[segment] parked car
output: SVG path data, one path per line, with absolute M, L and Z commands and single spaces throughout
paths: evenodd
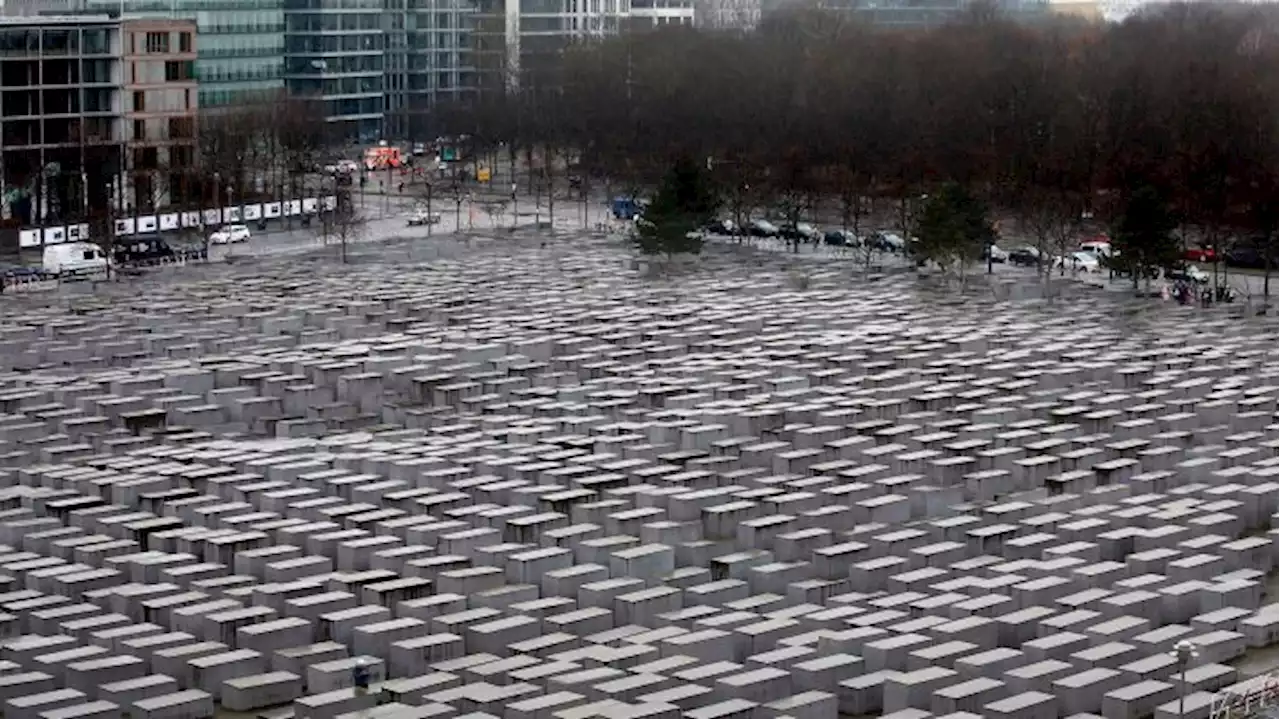
M 176 253 L 163 238 L 154 236 L 136 236 L 128 238 L 123 242 L 118 240 L 113 249 L 113 260 L 119 264 L 155 262 L 175 257 Z
M 41 280 L 48 277 L 48 273 L 42 267 L 14 266 L 3 269 L 0 275 L 4 280 L 17 281 L 28 281 Z
M 1057 267 L 1065 266 L 1072 271 L 1092 273 L 1097 273 L 1101 271 L 1101 264 L 1095 255 L 1091 253 L 1082 251 L 1078 251 L 1064 257 L 1060 256 L 1055 259 L 1054 266 Z
M 714 219 L 707 223 L 702 227 L 702 231 L 707 234 L 725 236 L 730 236 L 736 234 L 738 229 L 736 224 L 733 220 L 727 219 Z
M 251 234 L 249 229 L 246 225 L 238 224 L 233 225 L 226 225 L 214 232 L 209 237 L 210 244 L 229 244 L 247 242 L 251 239 Z
M 1277 265 L 1276 258 L 1273 256 L 1268 263 L 1267 259 L 1257 247 L 1250 244 L 1240 243 L 1225 253 L 1225 262 L 1228 267 L 1247 269 L 1275 269 Z
M 1087 253 L 1096 257 L 1110 257 L 1113 253 L 1113 249 L 1109 240 L 1099 239 L 1095 239 L 1082 242 L 1079 246 L 1079 252 Z
M 441 213 L 435 212 L 429 212 L 424 209 L 420 209 L 413 212 L 408 218 L 407 223 L 409 227 L 417 226 L 421 226 L 438 224 L 442 218 Z
M 790 240 L 795 240 L 807 242 L 817 242 L 821 237 L 821 233 L 812 224 L 800 222 L 795 224 L 787 223 L 782 224 L 779 229 L 779 234 L 784 238 Z
M 1191 282 L 1198 284 L 1207 284 L 1210 280 L 1210 275 L 1200 268 L 1193 265 L 1182 265 L 1165 269 L 1164 274 L 1165 279 L 1172 281 Z
M 1022 266 L 1034 266 L 1039 264 L 1040 260 L 1040 253 L 1037 248 L 1028 246 L 1023 246 L 1014 249 L 1008 253 L 1007 261 L 1011 264 Z
M 900 252 L 905 251 L 907 243 L 900 235 L 892 232 L 882 231 L 872 234 L 869 240 L 874 248 L 884 251 L 893 252 Z
M 323 166 L 324 173 L 330 175 L 349 175 L 357 172 L 360 168 L 359 163 L 349 160 L 340 160 L 336 162 Z
M 1117 277 L 1129 277 L 1133 275 L 1133 270 L 1118 251 L 1100 258 L 1102 268 Z M 1159 267 L 1148 266 L 1139 269 L 1138 274 L 1139 278 L 1159 279 L 1163 273 Z
M 1183 254 L 1182 259 L 1188 262 L 1205 263 L 1212 263 L 1216 261 L 1217 257 L 1215 250 L 1209 247 L 1199 246 L 1199 247 L 1187 249 Z
M 858 246 L 860 243 L 856 235 L 852 231 L 840 229 L 826 232 L 823 237 L 824 244 L 834 246 L 847 246 L 851 247 Z
M 752 221 L 748 224 L 747 231 L 751 236 L 760 237 L 767 237 L 771 238 L 780 236 L 780 229 L 767 220 L 758 219 Z
M 981 259 L 985 261 L 989 258 L 992 263 L 1006 263 L 1009 259 L 1009 253 L 994 244 L 990 244 L 983 249 Z

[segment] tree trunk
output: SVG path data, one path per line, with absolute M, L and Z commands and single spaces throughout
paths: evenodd
M 551 231 L 554 232 L 555 227 L 554 218 L 555 200 L 554 165 L 554 156 L 549 146 L 544 154 L 545 175 L 547 182 L 548 212 L 548 219 Z

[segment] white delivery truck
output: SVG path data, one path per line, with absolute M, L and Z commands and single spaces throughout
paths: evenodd
M 71 275 L 81 275 L 106 273 L 108 265 L 108 258 L 102 249 L 96 244 L 87 242 L 74 242 L 47 246 L 43 250 L 42 270 L 49 274 L 61 277 Z

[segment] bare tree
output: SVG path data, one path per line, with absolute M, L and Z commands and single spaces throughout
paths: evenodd
M 476 137 L 477 156 L 501 153 L 512 182 L 556 198 L 558 158 L 573 158 L 574 173 L 609 192 L 644 192 L 676 157 L 710 158 L 727 209 L 741 225 L 761 206 L 779 207 L 792 223 L 819 207 L 840 207 L 839 223 L 857 234 L 874 215 L 865 199 L 896 216 L 890 222 L 909 241 L 920 201 L 951 181 L 958 183 L 1027 233 L 1038 249 L 1067 250 L 1083 230 L 1078 213 L 1086 210 L 1105 220 L 1111 205 L 1137 187 L 1150 184 L 1175 201 L 1185 222 L 1225 253 L 1230 238 L 1240 236 L 1276 174 L 1277 78 L 1276 16 L 1256 6 L 1218 4 L 1151 8 L 1113 25 L 1054 19 L 1033 23 L 1012 23 L 988 5 L 939 28 L 907 33 L 860 26 L 837 13 L 802 7 L 773 13 L 753 32 L 713 32 L 669 27 L 576 44 L 546 56 L 543 65 L 518 68 L 518 80 L 435 118 L 452 133 Z
M 325 238 L 332 237 L 339 245 L 341 262 L 347 263 L 349 259 L 348 246 L 365 239 L 368 233 L 369 219 L 360 208 L 353 204 L 349 188 L 338 191 L 334 208 L 327 213 L 325 223 Z

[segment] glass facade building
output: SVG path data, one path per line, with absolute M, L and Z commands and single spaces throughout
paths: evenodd
M 121 165 L 124 130 L 122 99 L 121 31 L 119 21 L 104 16 L 68 17 L 0 18 L 0 170 L 0 246 L 16 250 L 20 227 L 77 224 L 107 213 L 113 198 L 122 197 Z
M 282 91 L 284 87 L 285 19 L 284 0 L 87 0 L 91 9 L 103 12 L 123 11 L 123 17 L 193 19 L 196 23 L 199 40 L 197 49 L 196 74 L 199 84 L 199 106 L 204 107 L 222 106 Z
M 382 139 L 432 140 L 428 113 L 443 97 L 452 97 L 469 84 L 468 60 L 471 0 L 286 0 L 285 31 L 287 87 L 292 95 L 319 98 L 336 137 L 365 144 Z
M 535 77 L 569 44 L 587 39 L 613 35 L 623 30 L 633 19 L 633 0 L 477 0 L 472 44 L 477 77 L 475 85 L 483 92 L 502 92 Z M 657 24 L 656 15 L 650 14 L 642 19 L 648 25 Z M 678 10 L 692 22 L 693 11 L 691 4 L 686 10 Z
M 877 26 L 900 27 L 931 27 L 943 24 L 965 11 L 972 4 L 972 0 L 829 0 L 822 5 L 828 8 L 848 11 L 861 20 Z M 997 0 L 995 6 L 1009 17 L 1023 20 L 1045 15 L 1050 7 L 1047 0 Z
M 285 40 L 287 86 L 292 95 L 320 99 L 336 136 L 360 142 L 375 141 L 381 137 L 384 108 L 386 53 L 383 0 L 285 0 Z
M 386 0 L 387 8 L 386 105 L 386 133 L 389 137 L 423 141 L 433 139 L 438 133 L 431 127 L 429 113 L 438 103 L 450 101 L 473 84 L 470 48 L 474 4 L 469 0 Z

